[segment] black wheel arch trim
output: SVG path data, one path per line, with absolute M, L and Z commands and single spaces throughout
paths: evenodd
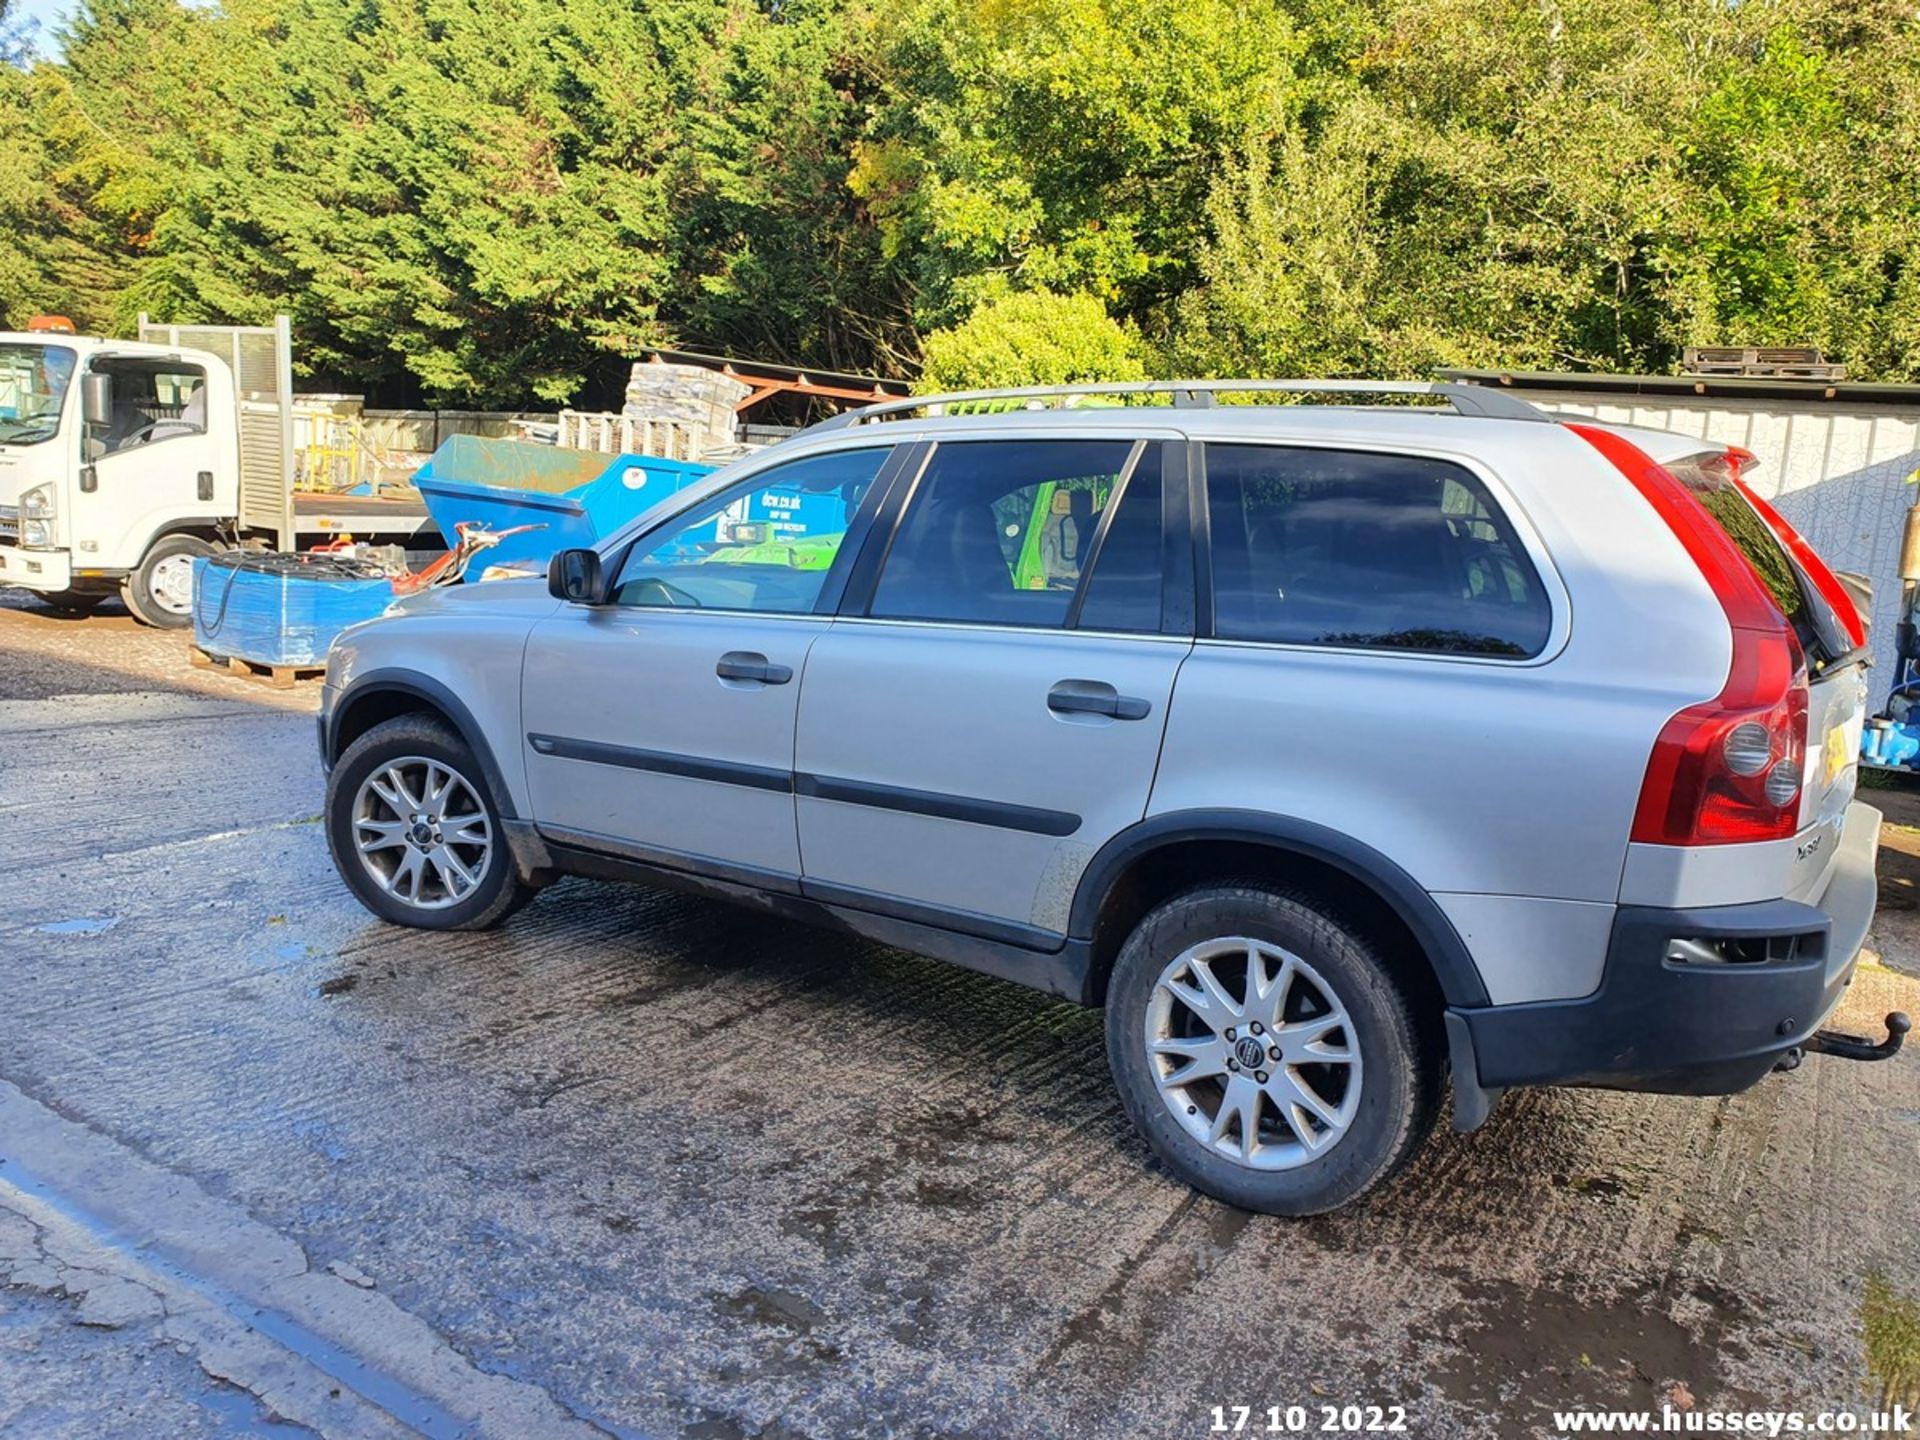
M 1396 863 L 1368 845 L 1331 828 L 1296 818 L 1222 808 L 1186 810 L 1153 816 L 1119 833 L 1099 850 L 1083 872 L 1070 909 L 1069 935 L 1078 941 L 1091 942 L 1097 917 L 1115 883 L 1130 867 L 1157 850 L 1192 841 L 1249 841 L 1330 865 L 1379 894 L 1424 949 L 1449 1006 L 1483 1006 L 1490 1003 L 1484 984 L 1463 940 L 1435 900 Z
M 479 761 L 496 810 L 503 820 L 519 819 L 510 789 L 483 731 L 464 702 L 443 682 L 410 671 L 376 670 L 359 676 L 343 689 L 324 719 L 323 756 L 328 770 L 337 762 L 343 748 L 340 744 L 341 721 L 359 703 L 374 696 L 397 694 L 410 696 L 441 712 Z

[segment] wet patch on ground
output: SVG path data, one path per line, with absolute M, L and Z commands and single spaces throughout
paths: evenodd
M 1574 1408 L 1658 1410 L 1678 1396 L 1713 1396 L 1738 1406 L 1760 1399 L 1728 1390 L 1723 1365 L 1742 1352 L 1736 1336 L 1744 1318 L 1738 1298 L 1704 1289 L 1676 1296 L 1642 1285 L 1613 1295 L 1570 1280 L 1539 1286 L 1478 1280 L 1462 1284 L 1463 1299 L 1444 1337 L 1460 1349 L 1434 1372 L 1433 1381 L 1444 1395 L 1476 1413 L 1498 1413 L 1524 1426 L 1551 1420 L 1552 1411 Z M 1675 1318 L 1676 1309 L 1691 1313 L 1691 1324 Z

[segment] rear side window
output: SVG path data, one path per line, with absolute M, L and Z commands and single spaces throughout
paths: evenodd
M 1066 624 L 1084 575 L 1088 574 L 1109 507 L 1116 504 L 1135 444 L 1126 440 L 949 442 L 936 448 L 913 492 L 887 554 L 868 613 L 876 617 L 1052 627 Z M 1106 529 L 1116 557 L 1112 583 L 1103 582 L 1084 604 L 1108 628 L 1152 628 L 1158 624 L 1158 494 L 1135 495 L 1130 481 L 1126 501 Z M 1122 573 L 1148 545 L 1155 565 L 1153 572 Z M 1152 531 L 1150 539 L 1140 534 L 1136 513 Z
M 1542 583 L 1507 519 L 1479 479 L 1458 465 L 1421 457 L 1364 452 L 1244 445 L 1210 445 L 1205 449 L 1216 635 L 1225 639 L 1513 658 L 1537 656 L 1548 638 L 1552 611 Z

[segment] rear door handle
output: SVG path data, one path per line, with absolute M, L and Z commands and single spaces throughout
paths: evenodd
M 716 664 L 716 675 L 723 680 L 748 681 L 776 685 L 790 683 L 794 671 L 788 666 L 770 663 L 765 655 L 755 652 L 732 651 L 724 654 Z
M 1079 714 L 1102 715 L 1122 720 L 1138 720 L 1146 718 L 1151 712 L 1151 704 L 1146 699 L 1120 695 L 1113 686 L 1104 682 L 1081 680 L 1063 680 L 1052 687 L 1048 694 L 1047 707 L 1056 714 Z

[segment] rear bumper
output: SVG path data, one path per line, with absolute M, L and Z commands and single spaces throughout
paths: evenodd
M 1523 1085 L 1570 1085 L 1702 1095 L 1735 1093 L 1759 1081 L 1785 1054 L 1804 1044 L 1842 999 L 1878 900 L 1875 866 L 1882 815 L 1868 805 L 1851 805 L 1829 882 L 1818 906 L 1787 900 L 1686 909 L 1622 906 L 1616 914 L 1601 985 L 1583 999 L 1454 1010 L 1448 1019 L 1460 1071 L 1468 1048 L 1483 1091 Z M 1700 964 L 1668 958 L 1675 940 L 1766 940 L 1768 958 L 1747 963 Z

